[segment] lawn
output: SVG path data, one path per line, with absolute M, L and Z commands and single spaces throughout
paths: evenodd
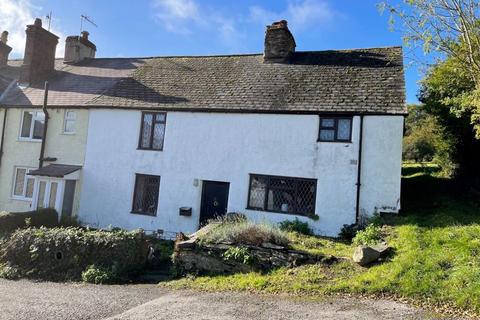
M 403 210 L 401 215 L 386 219 L 387 241 L 395 249 L 390 261 L 367 268 L 360 267 L 348 260 L 343 259 L 331 266 L 317 265 L 304 266 L 291 269 L 278 269 L 265 274 L 253 273 L 218 276 L 190 277 L 161 284 L 173 288 L 190 288 L 209 291 L 230 290 L 311 295 L 318 296 L 336 293 L 386 295 L 401 297 L 436 306 L 447 306 L 480 314 L 480 211 L 478 203 L 463 195 L 462 189 L 452 181 L 438 176 L 439 169 L 430 165 L 409 165 L 404 167 L 404 174 L 402 182 L 402 202 Z M 332 254 L 338 257 L 350 257 L 354 249 L 353 245 L 333 239 L 305 236 L 291 233 L 290 237 L 295 248 L 317 253 Z

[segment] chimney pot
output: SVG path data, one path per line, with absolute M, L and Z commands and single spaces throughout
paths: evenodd
M 5 43 L 3 44 L 7 44 L 8 38 L 8 31 L 3 31 L 0 38 L 0 42 Z
M 96 45 L 88 39 L 89 35 L 88 31 L 82 31 L 80 36 L 68 36 L 66 39 L 65 48 L 64 63 L 70 64 L 79 62 L 86 58 L 95 58 L 96 50 Z
M 295 51 L 296 44 L 293 36 L 288 28 L 288 22 L 285 20 L 281 20 L 270 24 L 272 25 L 267 26 L 266 31 L 264 46 L 264 63 L 288 63 L 291 57 Z
M 38 27 L 42 27 L 42 20 L 40 18 L 36 18 L 34 22 L 34 26 Z
M 89 32 L 87 31 L 82 31 L 81 34 L 82 38 L 86 40 L 88 40 L 89 34 Z

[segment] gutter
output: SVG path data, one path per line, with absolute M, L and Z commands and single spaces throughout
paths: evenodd
M 360 115 L 360 119 L 359 140 L 358 165 L 357 170 L 357 180 L 356 184 L 357 188 L 356 197 L 356 224 L 358 224 L 360 219 L 360 206 L 361 184 L 361 178 L 362 160 L 363 138 L 363 127 L 364 115 Z
M 43 106 L 42 109 L 44 113 L 45 117 L 45 119 L 43 131 L 43 135 L 41 145 L 39 160 L 39 169 L 43 167 L 44 158 L 45 148 L 47 133 L 48 126 L 49 114 L 47 110 L 48 94 L 49 85 L 48 81 L 45 81 L 44 96 Z
M 1 167 L 1 162 L 3 155 L 4 144 L 5 132 L 7 116 L 8 107 L 3 106 L 5 110 L 4 113 L 3 121 L 2 130 L 0 141 L 0 165 Z M 0 94 L 0 103 L 16 83 L 18 81 L 14 80 L 13 80 L 2 94 L 1 96 Z

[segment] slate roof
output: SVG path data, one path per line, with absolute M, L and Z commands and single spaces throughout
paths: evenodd
M 58 61 L 56 74 L 50 81 L 49 106 L 104 108 L 126 108 L 197 111 L 314 113 L 319 112 L 405 114 L 405 88 L 403 70 L 403 57 L 401 47 L 309 52 L 296 52 L 290 64 L 264 64 L 262 54 L 217 56 L 180 57 L 89 59 L 75 65 L 65 65 Z M 40 106 L 43 100 L 43 87 L 20 88 L 16 87 L 0 103 L 7 106 Z

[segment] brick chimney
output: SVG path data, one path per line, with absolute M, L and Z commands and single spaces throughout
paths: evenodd
M 7 45 L 8 37 L 8 33 L 7 31 L 3 31 L 0 37 L 0 66 L 4 66 L 7 65 L 9 55 L 12 50 L 12 48 L 11 47 Z
M 295 51 L 296 44 L 293 36 L 289 30 L 287 24 L 287 20 L 280 20 L 282 21 L 275 22 L 271 25 L 267 26 L 265 38 L 264 49 L 264 63 L 288 63 L 292 55 Z
M 26 34 L 26 43 L 23 63 L 19 83 L 40 83 L 48 79 L 54 71 L 56 46 L 57 46 L 59 37 L 43 28 L 41 19 L 37 18 L 33 25 L 27 25 Z
M 66 42 L 65 50 L 64 63 L 75 63 L 80 61 L 86 58 L 95 58 L 96 48 L 95 44 L 88 39 L 89 35 L 88 31 L 82 31 L 80 36 L 71 36 L 67 37 Z

